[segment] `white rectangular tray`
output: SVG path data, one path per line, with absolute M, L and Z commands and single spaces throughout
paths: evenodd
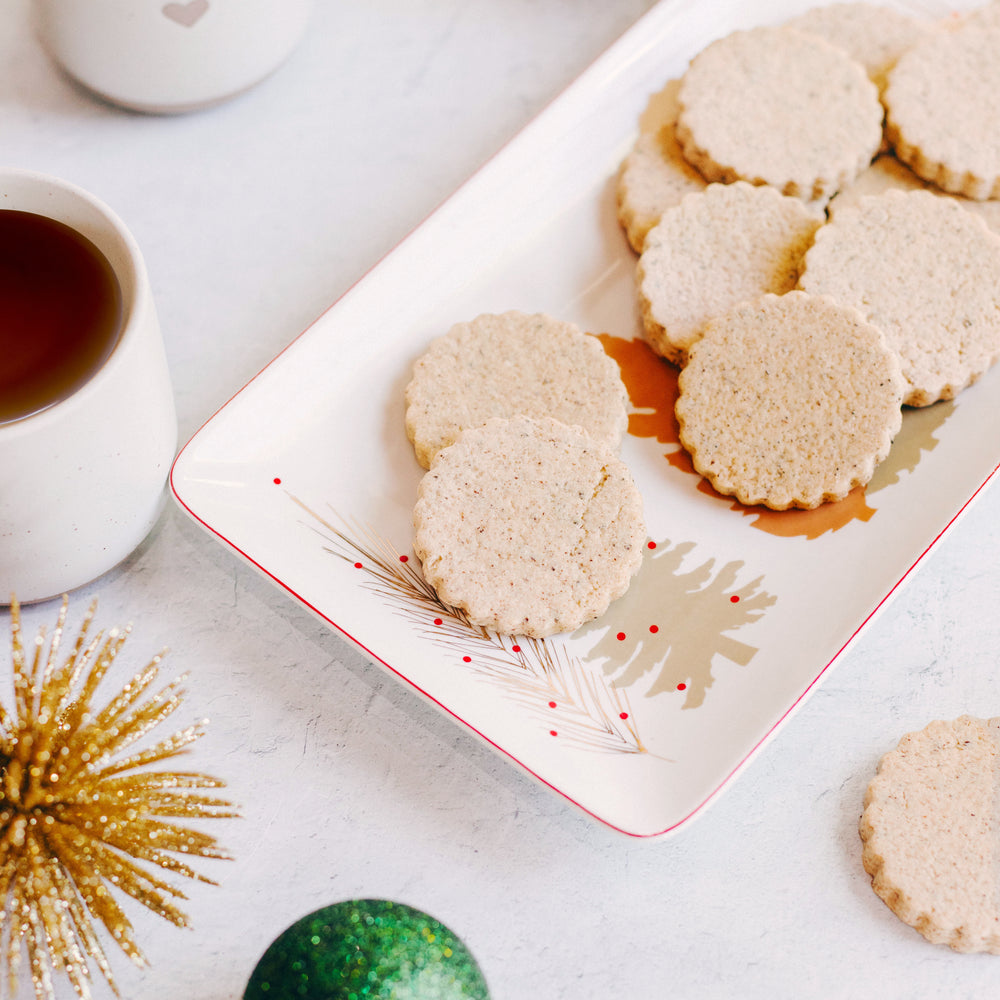
M 651 548 L 629 593 L 596 623 L 566 637 L 519 645 L 473 631 L 441 609 L 423 586 L 410 549 L 412 507 L 420 473 L 403 428 L 403 392 L 413 362 L 433 336 L 478 313 L 511 309 L 547 312 L 608 336 L 613 349 L 635 348 L 640 334 L 634 287 L 635 260 L 615 219 L 614 177 L 649 99 L 708 41 L 735 28 L 777 20 L 805 7 L 799 3 L 692 4 L 665 0 L 634 26 L 565 93 L 217 413 L 181 451 L 170 477 L 175 498 L 194 519 L 389 670 L 548 786 L 606 825 L 630 835 L 647 838 L 677 831 L 699 813 L 769 739 L 998 469 L 1000 446 L 984 429 L 1000 425 L 1000 373 L 992 373 L 953 402 L 905 414 L 903 430 L 868 490 L 829 510 L 770 514 L 711 495 L 677 458 L 677 443 L 628 434 L 622 450 L 643 493 Z M 649 414 L 638 408 L 635 431 Z

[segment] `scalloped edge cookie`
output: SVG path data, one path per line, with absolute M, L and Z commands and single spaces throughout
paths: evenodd
M 793 291 L 781 296 L 769 294 L 742 304 L 710 322 L 690 349 L 688 362 L 679 375 L 676 409 L 681 443 L 690 454 L 694 467 L 718 492 L 750 505 L 760 504 L 778 510 L 815 507 L 824 502 L 843 499 L 853 488 L 867 484 L 900 428 L 903 382 L 897 356 L 888 348 L 881 332 L 854 310 L 825 297 Z
M 465 610 L 471 623 L 503 634 L 539 637 L 572 630 L 602 614 L 627 589 L 640 564 L 646 535 L 641 496 L 626 464 L 610 449 L 579 430 L 552 419 L 519 418 L 497 419 L 463 432 L 454 444 L 440 451 L 420 483 L 413 513 L 414 549 L 427 580 L 443 602 Z
M 908 387 L 903 403 L 922 407 L 941 399 L 950 399 L 975 381 L 1000 358 L 1000 236 L 988 229 L 984 221 L 958 205 L 954 199 L 943 198 L 924 190 L 890 190 L 878 195 L 861 197 L 855 207 L 842 208 L 818 232 L 807 254 L 799 285 L 806 292 L 829 295 L 857 309 L 884 332 L 890 347 L 899 354 Z
M 598 338 L 582 332 L 575 324 L 540 313 L 528 314 L 512 310 L 501 314 L 484 313 L 470 321 L 453 324 L 447 333 L 433 340 L 415 364 L 405 392 L 405 427 L 419 463 L 426 470 L 439 450 L 453 443 L 463 430 L 483 424 L 492 417 L 551 416 L 567 424 L 578 425 L 595 438 L 617 449 L 627 426 L 627 393 L 617 363 L 608 356 Z
M 800 199 L 782 195 L 774 189 L 738 181 L 731 184 L 711 184 L 702 191 L 686 195 L 679 205 L 665 211 L 657 225 L 650 230 L 637 265 L 637 284 L 645 338 L 655 352 L 677 364 L 684 364 L 688 350 L 708 320 L 739 302 L 769 292 L 781 294 L 795 288 L 806 252 L 821 221 Z
M 907 734 L 879 762 L 876 774 L 867 787 L 859 825 L 864 870 L 871 876 L 873 890 L 900 920 L 912 927 L 932 943 L 944 944 L 956 951 L 1000 953 L 1000 902 L 997 892 L 1000 833 L 996 803 L 1000 794 L 1000 718 L 982 719 L 964 714 L 955 720 L 930 722 L 924 729 Z
M 659 220 L 665 210 L 679 203 L 686 194 L 703 190 L 708 183 L 685 158 L 676 136 L 676 123 L 679 107 L 677 99 L 681 81 L 672 79 L 656 97 L 656 124 L 641 131 L 632 148 L 622 162 L 616 180 L 617 216 L 632 249 L 638 253 L 642 252 L 647 233 Z
M 884 89 L 890 71 L 901 55 L 939 29 L 937 23 L 891 7 L 865 2 L 838 2 L 814 7 L 784 23 L 791 27 L 815 34 L 842 49 L 863 66 L 871 79 L 880 90 Z
M 941 31 L 902 55 L 891 72 L 883 96 L 886 108 L 886 137 L 898 156 L 920 176 L 946 191 L 977 200 L 1000 199 L 1000 6 L 993 3 L 965 17 L 953 30 Z
M 742 179 L 755 184 L 769 184 L 783 193 L 810 201 L 827 197 L 855 177 L 872 159 L 882 143 L 883 110 L 877 89 L 862 66 L 838 47 L 811 33 L 780 25 L 736 31 L 709 44 L 692 59 L 682 77 L 677 135 L 685 156 L 708 180 L 727 182 Z
M 881 155 L 849 185 L 835 196 L 828 205 L 828 211 L 831 218 L 844 208 L 856 207 L 861 197 L 881 194 L 886 191 L 896 189 L 904 191 L 927 190 L 938 196 L 955 200 L 962 208 L 982 218 L 989 229 L 1000 235 L 1000 200 L 987 200 L 979 201 L 941 191 L 917 175 L 890 152 Z

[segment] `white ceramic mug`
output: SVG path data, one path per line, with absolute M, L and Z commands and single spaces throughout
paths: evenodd
M 286 59 L 304 32 L 314 0 L 35 0 L 39 37 L 50 56 L 76 80 L 107 100 L 135 110 L 158 113 L 180 112 L 206 107 L 242 92 L 271 73 Z
M 100 200 L 71 183 L 33 172 L 0 168 L 0 207 L 46 216 L 72 227 L 97 247 L 113 268 L 122 292 L 121 330 L 116 344 L 104 364 L 74 393 L 43 410 L 0 425 L 0 605 L 9 603 L 13 592 L 22 603 L 53 597 L 93 580 L 128 556 L 148 534 L 164 505 L 166 478 L 178 444 L 175 408 L 163 344 L 145 265 L 138 246 L 120 219 Z

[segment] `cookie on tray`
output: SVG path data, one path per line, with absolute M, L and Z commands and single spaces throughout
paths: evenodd
M 897 356 L 887 347 L 883 334 L 856 311 L 824 297 L 793 291 L 781 296 L 770 294 L 742 304 L 706 324 L 702 337 L 690 347 L 688 362 L 679 375 L 676 408 L 681 443 L 690 454 L 695 468 L 719 492 L 750 505 L 761 504 L 775 509 L 812 508 L 824 502 L 842 499 L 855 487 L 867 484 L 900 428 L 903 382 Z
M 631 247 L 641 254 L 646 235 L 667 208 L 677 204 L 687 193 L 703 190 L 708 182 L 686 161 L 676 137 L 676 123 L 678 111 L 677 95 L 681 81 L 672 80 L 657 96 L 656 122 L 650 127 L 642 129 L 637 140 L 621 164 L 616 180 L 617 216 Z
M 890 152 L 877 157 L 868 169 L 862 172 L 855 181 L 839 192 L 828 204 L 828 211 L 831 217 L 844 208 L 856 207 L 861 197 L 880 194 L 893 189 L 906 191 L 927 190 L 942 197 L 953 198 L 961 207 L 981 217 L 991 230 L 1000 234 L 1000 200 L 977 201 L 960 195 L 952 195 L 937 189 L 921 178 Z
M 480 425 L 491 418 L 519 415 L 555 417 L 565 423 L 579 425 L 598 440 L 617 448 L 627 425 L 627 394 L 617 363 L 607 355 L 598 339 L 582 332 L 576 325 L 544 315 L 510 311 L 499 314 L 483 314 L 468 322 L 457 323 L 445 334 L 435 339 L 417 361 L 405 393 L 405 426 L 421 467 L 428 468 L 436 452 L 454 442 L 462 430 Z
M 602 614 L 613 600 L 625 593 L 641 561 L 645 534 L 641 496 L 627 467 L 611 448 L 575 428 L 549 418 L 494 419 L 463 433 L 453 445 L 440 451 L 421 481 L 413 516 L 415 553 L 421 561 L 424 575 L 443 602 L 464 610 L 471 623 L 505 634 L 540 637 L 573 629 Z
M 830 196 L 869 164 L 881 144 L 883 113 L 877 89 L 861 65 L 840 48 L 815 35 L 782 25 L 736 31 L 708 45 L 692 59 L 682 77 L 677 134 L 686 158 L 709 180 L 729 182 L 739 179 L 773 186 L 783 193 L 809 201 Z
M 932 722 L 922 730 L 904 735 L 897 747 L 882 758 L 866 792 L 859 830 L 863 845 L 863 863 L 875 892 L 899 918 L 934 943 L 945 944 L 959 952 L 987 952 L 1000 955 L 1000 913 L 997 890 L 997 842 L 1000 835 L 1000 816 L 997 811 L 997 791 L 1000 778 L 1000 718 L 980 719 L 965 715 L 953 720 Z
M 884 88 L 889 72 L 901 55 L 931 34 L 938 27 L 934 22 L 882 4 L 860 2 L 838 2 L 812 8 L 786 22 L 788 26 L 815 34 L 844 50 L 864 67 L 869 76 L 880 90 Z
M 907 386 L 904 404 L 923 407 L 941 399 L 950 399 L 984 373 L 1000 356 L 1000 238 L 979 218 L 959 206 L 954 199 L 939 197 L 927 191 L 892 191 L 861 198 L 856 207 L 835 212 L 831 221 L 820 229 L 806 256 L 799 287 L 814 294 L 827 294 L 858 309 L 884 332 L 890 346 L 900 355 Z
M 953 30 L 936 32 L 930 39 L 903 54 L 889 75 L 889 82 L 884 92 L 886 111 L 886 135 L 896 154 L 920 176 L 944 190 L 978 200 L 1000 197 L 1000 4 L 991 4 L 964 18 Z
M 821 221 L 800 199 L 781 195 L 777 190 L 740 181 L 730 184 L 711 184 L 702 191 L 687 195 L 680 204 L 665 211 L 657 225 L 649 233 L 637 266 L 638 292 L 645 338 L 655 352 L 675 363 L 683 365 L 688 349 L 710 318 L 742 300 L 770 292 L 781 294 L 796 287 L 803 258 Z

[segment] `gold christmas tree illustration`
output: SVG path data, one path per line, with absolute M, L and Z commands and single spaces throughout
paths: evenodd
M 88 998 L 95 969 L 118 992 L 101 938 L 102 929 L 138 965 L 146 964 L 131 925 L 111 890 L 118 890 L 179 927 L 189 923 L 175 901 L 185 897 L 163 874 L 210 882 L 177 857 L 227 858 L 212 837 L 167 820 L 235 816 L 231 804 L 208 793 L 223 783 L 202 774 L 148 769 L 174 759 L 202 734 L 204 723 L 193 724 L 143 750 L 135 746 L 183 703 L 182 678 L 155 690 L 162 654 L 153 657 L 102 709 L 94 706 L 97 689 L 119 655 L 131 629 L 114 629 L 89 635 L 97 604 L 91 604 L 75 641 L 65 655 L 62 650 L 68 607 L 65 598 L 47 647 L 44 627 L 33 642 L 24 643 L 17 600 L 11 606 L 13 705 L 9 709 L 0 697 L 0 895 L 3 902 L 0 945 L 9 993 L 15 996 L 24 953 L 37 999 L 53 997 L 55 974 L 65 973 L 79 997 Z
M 915 408 L 904 408 L 902 428 L 893 441 L 893 446 L 887 459 L 879 465 L 866 491 L 871 494 L 900 482 L 904 473 L 911 473 L 915 471 L 923 454 L 936 448 L 940 442 L 937 435 L 956 408 L 956 400 L 941 400 L 932 406 Z
M 618 687 L 629 687 L 649 673 L 651 679 L 647 693 L 685 692 L 684 709 L 701 706 L 713 681 L 712 666 L 716 656 L 746 666 L 758 650 L 730 633 L 759 619 L 777 598 L 762 589 L 761 578 L 740 586 L 737 576 L 744 566 L 741 561 L 730 561 L 717 568 L 714 558 L 687 569 L 684 561 L 696 548 L 691 542 L 672 545 L 667 540 L 654 544 L 629 592 L 601 618 L 583 627 L 580 634 L 597 636 L 589 657 L 604 660 L 604 669 Z

